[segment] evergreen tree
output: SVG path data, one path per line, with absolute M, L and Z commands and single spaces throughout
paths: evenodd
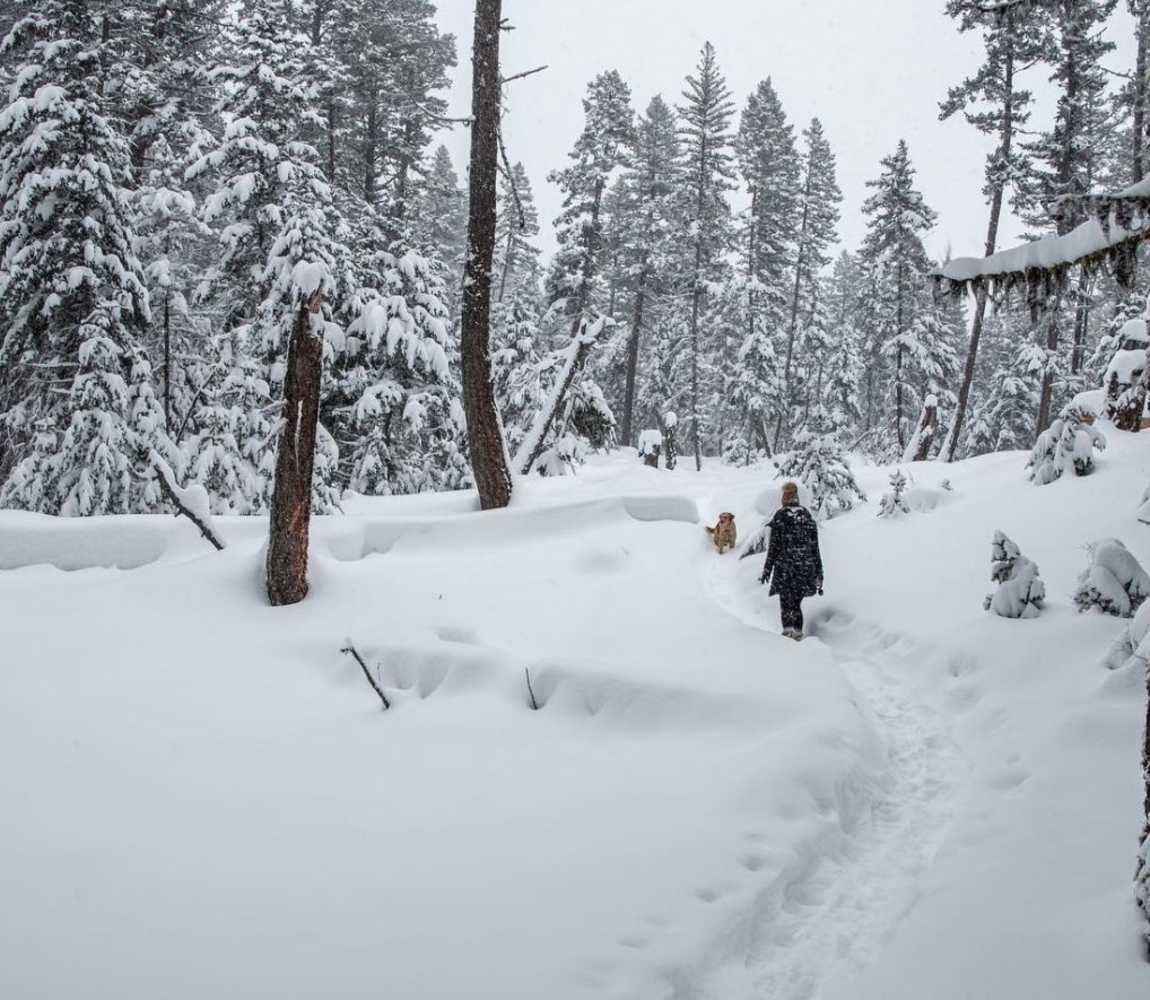
M 540 269 L 540 251 L 533 241 L 540 233 L 538 214 L 531 184 L 524 165 L 518 161 L 512 168 L 511 177 L 502 176 L 497 211 L 496 242 L 496 267 L 499 277 L 495 301 L 501 303 L 523 283 L 534 292 Z
M 446 276 L 453 291 L 461 286 L 467 233 L 467 200 L 446 147 L 440 144 L 435 151 L 430 169 L 420 185 L 415 209 L 414 240 L 417 247 L 443 262 L 447 270 Z
M 625 233 L 625 264 L 632 278 L 633 300 L 625 363 L 625 384 L 621 436 L 623 443 L 629 445 L 634 438 L 642 334 L 658 310 L 658 298 L 674 285 L 676 200 L 680 182 L 678 128 L 674 112 L 657 94 L 638 121 L 627 177 L 630 214 Z
M 785 323 L 791 269 L 794 261 L 800 169 L 794 134 L 769 77 L 748 98 L 735 144 L 741 174 L 751 199 L 740 238 L 746 299 L 745 324 L 738 342 L 742 344 L 742 364 L 750 369 L 740 385 L 748 418 L 759 424 L 770 418 L 766 409 L 783 411 L 778 398 L 775 350 L 766 344 Z
M 784 389 L 787 406 L 792 405 L 794 396 L 791 378 L 795 342 L 802 316 L 806 316 L 805 324 L 812 330 L 825 330 L 826 326 L 815 314 L 819 276 L 830 263 L 829 250 L 837 240 L 837 227 L 842 196 L 837 183 L 835 159 L 819 120 L 815 118 L 803 134 L 804 150 L 799 208 L 800 221 L 797 236 L 797 248 L 791 297 L 784 376 Z M 784 430 L 785 410 L 780 412 L 780 419 L 776 434 Z
M 961 112 L 969 123 L 982 134 L 993 136 L 997 144 L 987 160 L 984 193 L 991 205 L 984 253 L 989 257 L 996 250 L 1006 191 L 1017 190 L 1031 172 L 1032 164 L 1016 139 L 1018 131 L 1028 124 L 1034 97 L 1018 82 L 1027 67 L 1042 56 L 1046 37 L 1042 15 L 1030 6 L 1012 4 L 994 12 L 965 0 L 948 0 L 947 15 L 958 20 L 959 32 L 981 31 L 986 57 L 978 72 L 951 89 L 945 101 L 940 104 L 940 120 L 945 121 Z M 976 303 L 962 381 L 958 395 L 955 414 L 943 451 L 944 460 L 952 461 L 956 456 L 975 376 L 989 292 L 981 287 L 976 294 Z
M 801 435 L 794 450 L 777 464 L 779 477 L 798 481 L 809 491 L 811 498 L 810 508 L 817 518 L 828 518 L 852 509 L 858 503 L 865 503 L 867 498 L 857 483 L 843 449 L 832 436 Z
M 871 286 L 877 297 L 875 323 L 878 346 L 888 364 L 892 397 L 889 424 L 900 452 L 905 448 L 909 421 L 916 414 L 911 362 L 921 362 L 929 350 L 927 342 L 937 335 L 937 326 L 932 323 L 926 304 L 926 277 L 932 268 L 921 238 L 933 228 L 936 217 L 914 185 L 915 173 L 906 143 L 901 140 L 894 154 L 882 159 L 883 173 L 868 185 L 874 192 L 863 205 L 868 224 L 863 252 L 872 271 Z
M 730 241 L 730 209 L 726 194 L 734 188 L 734 169 L 730 123 L 734 108 L 729 89 L 719 69 L 714 47 L 709 42 L 704 45 L 696 73 L 688 77 L 679 112 L 683 175 L 686 181 L 684 221 L 692 243 L 692 258 L 689 269 L 691 302 L 689 325 L 690 376 L 689 393 L 691 441 L 697 470 L 702 469 L 701 396 L 704 373 L 700 323 L 706 285 L 716 279 Z
M 0 471 L 12 470 L 0 496 L 3 505 L 71 515 L 140 511 L 156 502 L 150 458 L 153 451 L 174 459 L 140 340 L 151 315 L 127 188 L 131 178 L 128 144 L 113 128 L 103 84 L 108 52 L 101 21 L 83 0 L 44 0 L 20 5 L 24 14 L 4 40 L 3 50 L 17 65 L 9 100 L 0 117 L 0 410 L 7 431 Z
M 555 221 L 558 247 L 550 281 L 551 300 L 565 299 L 567 315 L 575 317 L 576 326 L 583 318 L 602 313 L 604 305 L 599 284 L 599 271 L 603 232 L 603 203 L 613 174 L 623 165 L 635 140 L 630 89 L 617 71 L 608 71 L 592 79 L 583 102 L 584 126 L 569 156 L 572 164 L 548 177 L 564 194 L 563 211 Z
M 564 210 L 556 222 L 559 247 L 552 266 L 549 294 L 553 306 L 561 305 L 570 322 L 570 344 L 563 348 L 564 360 L 554 391 L 539 414 L 515 461 L 523 473 L 536 469 L 553 433 L 556 437 L 550 448 L 564 447 L 561 464 L 568 467 L 573 456 L 559 441 L 567 437 L 570 419 L 590 353 L 615 323 L 606 312 L 599 281 L 604 221 L 604 201 L 613 173 L 624 164 L 633 140 L 633 117 L 630 89 L 616 70 L 602 73 L 591 82 L 583 102 L 584 127 L 570 155 L 571 165 L 550 175 L 564 193 Z
M 1086 194 L 1093 187 L 1098 165 L 1096 151 L 1108 126 L 1105 99 L 1109 78 L 1101 59 L 1115 48 L 1102 31 L 1116 7 L 1118 0 L 1059 0 L 1049 6 L 1048 15 L 1054 36 L 1048 56 L 1059 95 L 1053 127 L 1028 145 L 1036 164 L 1023 191 L 1022 206 L 1031 225 L 1046 227 L 1048 206 L 1056 206 L 1055 223 L 1058 233 L 1066 234 L 1084 220 L 1083 210 L 1073 196 Z M 1046 352 L 1038 409 L 1037 430 L 1041 434 L 1050 423 L 1056 384 L 1064 364 L 1061 354 L 1060 301 L 1042 312 L 1037 334 Z M 1082 270 L 1074 298 L 1074 340 L 1077 345 L 1084 336 L 1088 278 Z

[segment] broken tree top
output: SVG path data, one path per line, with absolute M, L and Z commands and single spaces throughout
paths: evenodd
M 1053 208 L 1053 216 L 1072 211 L 1087 216 L 1086 220 L 1065 234 L 1048 236 L 981 258 L 968 257 L 952 259 L 933 275 L 937 283 L 956 293 L 989 284 L 994 291 L 1009 292 L 1020 285 L 1026 287 L 1029 301 L 1040 301 L 1063 285 L 1071 268 L 1079 265 L 1091 270 L 1110 265 L 1120 282 L 1126 270 L 1124 263 L 1131 248 L 1150 236 L 1150 176 L 1116 194 L 1095 194 L 1061 199 Z

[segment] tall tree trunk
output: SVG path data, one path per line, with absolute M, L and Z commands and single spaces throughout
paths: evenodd
M 648 262 L 645 258 L 639 272 L 633 311 L 632 325 L 627 345 L 624 404 L 621 429 L 623 445 L 628 446 L 632 444 L 634 437 L 634 415 L 636 396 L 637 373 L 640 350 L 640 341 L 645 308 Z
M 472 467 L 482 509 L 505 508 L 511 500 L 512 486 L 502 428 L 494 396 L 490 362 L 490 311 L 496 220 L 498 141 L 501 114 L 500 29 L 502 0 L 477 0 L 474 26 L 472 126 L 471 136 L 468 250 L 462 312 L 462 351 L 464 402 Z
M 693 291 L 690 335 L 691 341 L 691 426 L 692 446 L 695 458 L 696 470 L 702 471 L 702 452 L 699 417 L 700 375 L 699 355 L 700 347 L 698 323 L 701 301 L 701 290 L 697 275 L 701 253 L 701 247 L 696 251 L 696 278 Z
M 1060 296 L 1052 306 L 1044 304 L 1037 307 L 1034 314 L 1034 324 L 1040 340 L 1042 335 L 1042 324 L 1045 324 L 1045 345 L 1048 355 L 1053 354 L 1058 349 L 1059 335 L 1057 318 L 1061 305 Z M 1036 440 L 1050 425 L 1053 394 L 1053 372 L 1050 368 L 1050 357 L 1048 356 L 1041 386 L 1035 436 Z
M 322 374 L 323 342 L 313 329 L 313 322 L 322 307 L 322 291 L 316 291 L 308 302 L 301 305 L 290 340 L 284 388 L 283 426 L 278 444 L 275 480 L 270 512 L 270 531 L 266 566 L 267 590 L 270 602 L 275 606 L 295 604 L 303 600 L 308 592 L 307 571 L 313 472 Z
M 1137 37 L 1138 41 L 1135 77 L 1133 83 L 1133 132 L 1132 181 L 1137 184 L 1147 172 L 1145 168 L 1146 114 L 1147 92 L 1150 83 L 1146 77 L 1150 69 L 1150 4 L 1143 0 L 1138 15 Z
M 165 429 L 170 435 L 172 430 L 171 411 L 172 381 L 171 319 L 170 310 L 171 293 L 169 289 L 165 293 L 163 303 L 163 341 L 164 363 L 164 407 Z
M 901 338 L 904 332 L 904 273 L 902 261 L 898 264 L 896 323 L 897 334 L 900 339 L 900 345 L 897 351 L 896 364 L 896 437 L 900 450 L 905 448 L 903 421 L 904 398 L 903 387 L 903 366 L 904 350 L 901 344 Z
M 364 179 L 363 198 L 370 205 L 375 205 L 378 176 L 377 162 L 379 139 L 378 106 L 378 95 L 373 89 L 369 95 L 368 111 L 364 137 Z
M 1083 268 L 1080 272 L 1076 300 L 1074 336 L 1071 358 L 1071 375 L 1077 375 L 1082 372 L 1085 361 L 1085 353 L 1091 308 L 1090 299 L 1093 293 L 1093 284 Z
M 970 337 L 956 409 L 942 457 L 948 463 L 955 460 L 969 404 L 988 302 L 988 290 L 981 286 L 976 293 L 976 302 Z M 1014 110 L 1014 48 L 1008 48 L 1004 66 L 1004 95 L 998 156 L 998 164 L 1007 164 L 1011 155 L 1015 129 Z M 995 254 L 1005 191 L 1004 183 L 996 177 L 993 187 L 985 251 L 987 257 Z M 1013 29 L 1014 10 L 1010 7 L 1006 13 L 1006 29 L 1009 33 Z

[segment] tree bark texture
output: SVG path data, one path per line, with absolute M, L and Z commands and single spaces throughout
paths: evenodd
M 507 507 L 512 496 L 512 484 L 501 423 L 494 396 L 490 360 L 490 320 L 492 273 L 495 247 L 499 128 L 501 113 L 500 38 L 501 0 L 476 0 L 473 54 L 473 83 L 468 248 L 462 310 L 462 350 L 464 405 L 468 429 L 469 452 L 482 510 Z
M 323 340 L 311 328 L 322 307 L 322 292 L 318 291 L 300 308 L 290 340 L 284 388 L 283 427 L 279 438 L 275 480 L 270 513 L 270 529 L 266 568 L 268 597 L 273 607 L 298 603 L 308 594 L 307 570 L 314 459 L 317 434 L 323 358 Z

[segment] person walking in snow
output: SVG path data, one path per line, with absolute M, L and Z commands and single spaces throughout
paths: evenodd
M 803 599 L 823 592 L 823 569 L 819 545 L 817 525 L 809 512 L 799 504 L 798 486 L 793 482 L 786 482 L 782 491 L 782 506 L 769 523 L 770 537 L 767 557 L 760 580 L 763 585 L 770 579 L 770 596 L 779 595 L 783 636 L 797 640 L 802 640 L 804 622 L 802 608 Z

